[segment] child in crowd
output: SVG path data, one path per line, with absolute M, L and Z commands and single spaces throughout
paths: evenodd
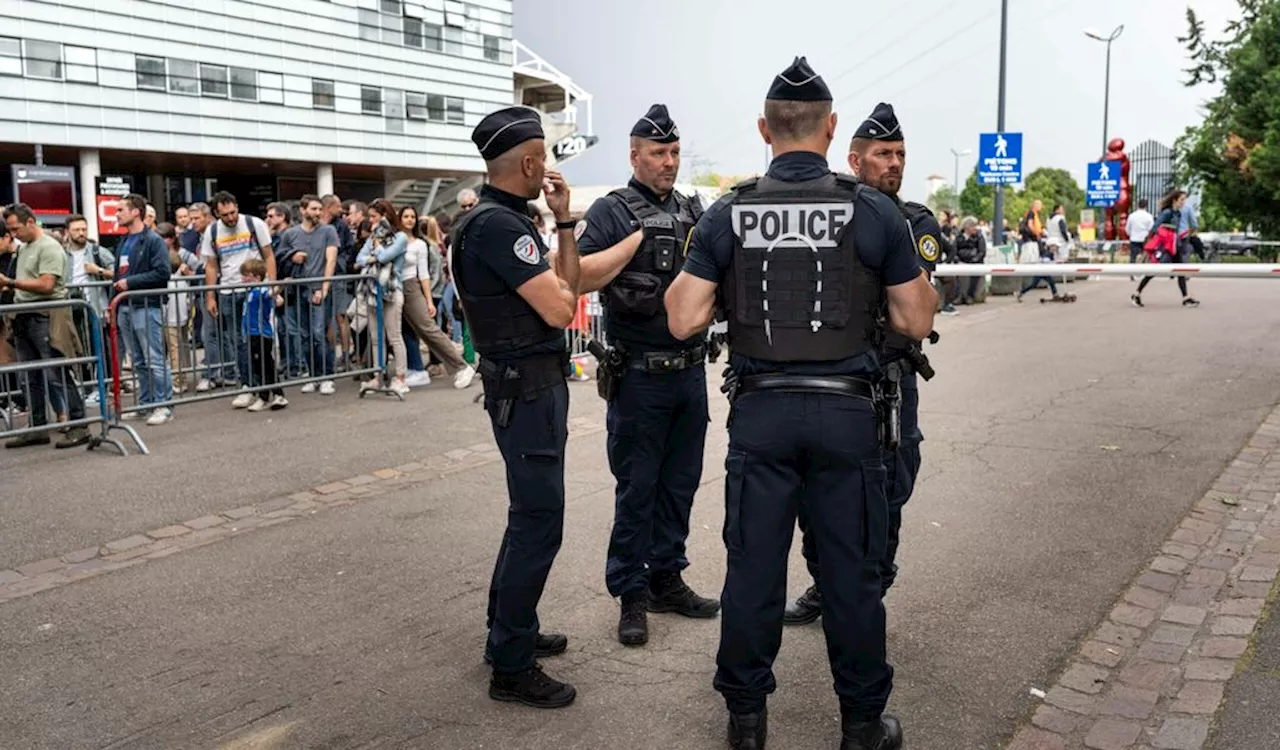
M 244 307 L 242 318 L 242 335 L 246 338 L 249 354 L 249 386 L 258 388 L 257 397 L 247 409 L 252 412 L 259 412 L 269 408 L 279 410 L 289 406 L 281 388 L 276 387 L 277 377 L 276 364 L 273 351 L 274 337 L 272 314 L 274 307 L 283 306 L 283 298 L 279 295 L 273 296 L 268 287 L 255 287 L 249 291 Z M 243 282 L 250 284 L 260 284 L 266 276 L 266 265 L 261 259 L 253 258 L 243 263 L 240 270 Z
M 190 304 L 189 293 L 186 289 L 190 282 L 170 279 L 167 286 L 173 293 L 168 295 L 164 303 L 165 329 L 169 362 L 173 377 L 173 395 L 182 394 L 186 389 L 185 370 L 195 368 L 188 333 L 188 322 L 190 318 Z M 172 271 L 183 276 L 192 276 L 192 270 L 184 264 L 177 250 L 170 248 L 169 255 Z

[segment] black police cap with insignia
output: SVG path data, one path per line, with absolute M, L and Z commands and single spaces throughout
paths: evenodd
M 518 106 L 498 110 L 486 116 L 476 127 L 471 136 L 483 159 L 490 161 L 528 140 L 545 138 L 540 116 L 536 110 Z
M 809 65 L 804 57 L 797 57 L 791 66 L 775 77 L 767 95 L 767 100 L 797 101 L 833 101 L 832 94 L 822 78 Z
M 890 141 L 900 141 L 904 140 L 901 128 L 892 105 L 884 102 L 878 104 L 869 117 L 861 123 L 855 133 L 854 137 L 873 140 Z
M 662 104 L 654 104 L 649 109 L 647 113 L 637 121 L 630 134 L 632 136 L 664 144 L 678 141 L 680 137 L 678 129 L 670 117 L 666 106 Z

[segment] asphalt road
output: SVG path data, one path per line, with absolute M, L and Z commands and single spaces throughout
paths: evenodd
M 506 514 L 501 464 L 483 466 L 357 504 L 0 605 L 0 748 L 627 748 L 681 750 L 723 746 L 724 706 L 710 685 L 718 623 L 653 615 L 649 647 L 626 650 L 613 639 L 617 609 L 603 587 L 603 566 L 613 499 L 601 434 L 570 440 L 566 539 L 539 612 L 545 628 L 570 634 L 570 653 L 545 665 L 580 688 L 578 703 L 562 712 L 542 712 L 489 701 L 481 655 L 486 587 Z M 1127 307 L 1129 285 L 1118 280 L 1075 284 L 1077 305 L 1014 304 L 1006 298 L 938 323 L 944 341 L 930 353 L 940 377 L 923 388 L 924 471 L 906 515 L 899 584 L 889 596 L 890 654 L 898 679 L 890 708 L 903 717 L 912 750 L 998 749 L 1033 706 L 1028 689 L 1044 685 L 1280 398 L 1280 323 L 1273 286 L 1261 281 L 1193 281 L 1204 308 L 1180 309 L 1172 282 L 1155 282 L 1143 311 Z M 459 446 L 489 442 L 487 422 L 469 395 L 440 388 L 413 394 L 407 404 L 291 396 L 296 406 L 274 416 L 233 413 L 224 404 L 185 408 L 172 424 L 147 431 L 154 454 L 148 458 L 42 452 L 0 455 L 4 485 L 0 567 L 18 564 L 438 452 L 442 434 Z M 819 627 L 788 630 L 777 666 L 779 690 L 771 699 L 771 749 L 836 747 L 839 717 Z M 716 393 L 703 484 L 694 509 L 689 582 L 702 593 L 717 591 L 722 581 L 723 403 Z M 590 383 L 573 389 L 574 416 L 603 414 Z M 797 544 L 793 550 L 793 594 L 807 586 Z

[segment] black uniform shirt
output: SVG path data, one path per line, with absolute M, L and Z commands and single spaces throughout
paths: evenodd
M 899 204 L 902 214 L 906 217 L 915 247 L 920 259 L 920 265 L 932 274 L 943 252 L 944 238 L 940 225 L 933 213 L 926 207 L 918 203 L 906 202 Z
M 613 195 L 606 195 L 593 203 L 585 216 L 578 242 L 580 255 L 585 256 L 605 250 L 621 242 L 641 228 L 622 199 Z M 694 344 L 702 338 L 701 332 L 685 342 L 679 341 L 669 334 L 654 336 L 638 330 L 632 330 L 622 315 L 608 321 L 624 341 L 648 349 L 658 348 L 681 349 Z M 673 216 L 679 216 L 680 207 L 674 193 L 670 193 L 663 199 L 633 177 L 628 184 L 653 205 Z M 609 319 L 610 313 L 607 307 L 604 315 Z M 698 200 L 697 195 L 689 200 Z
M 486 184 L 480 191 L 480 202 L 495 202 L 518 213 L 514 216 L 510 211 L 488 210 L 465 226 L 465 250 L 460 257 L 453 258 L 452 263 L 460 263 L 454 277 L 457 284 L 465 281 L 464 287 L 469 296 L 487 297 L 505 294 L 515 295 L 521 285 L 550 269 L 545 257 L 548 250 L 532 223 L 527 217 L 528 200 Z M 566 344 L 563 337 L 552 341 L 516 349 L 501 356 L 504 361 L 540 354 L 564 352 Z
M 893 200 L 877 191 L 869 188 L 860 191 L 851 226 L 859 259 L 886 287 L 907 283 L 919 276 L 921 269 L 906 221 Z M 735 245 L 732 227 L 730 194 L 706 211 L 692 234 L 684 269 L 694 276 L 723 285 L 728 272 Z M 873 375 L 879 371 L 879 360 L 872 351 L 857 356 L 834 362 L 781 363 L 756 360 L 734 353 L 730 362 L 739 374 L 780 371 L 798 374 L 831 375 Z M 798 182 L 820 178 L 830 172 L 826 158 L 818 153 L 791 152 L 775 158 L 769 166 L 768 177 L 787 182 Z

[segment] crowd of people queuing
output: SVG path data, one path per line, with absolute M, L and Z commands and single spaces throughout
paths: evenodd
M 26 204 L 6 206 L 0 234 L 0 364 L 92 356 L 94 332 L 84 306 L 92 310 L 101 326 L 101 346 L 119 359 L 122 391 L 136 392 L 137 405 L 120 416 L 160 426 L 173 418 L 172 402 L 188 390 L 198 394 L 234 388 L 233 408 L 257 412 L 288 407 L 282 384 L 301 380 L 300 393 L 333 396 L 337 373 L 356 372 L 362 389 L 385 389 L 403 395 L 447 375 L 458 390 L 471 386 L 477 372 L 464 356 L 465 327 L 448 267 L 448 217 L 419 216 L 415 206 L 396 207 L 383 198 L 369 203 L 305 194 L 295 208 L 280 202 L 269 204 L 263 220 L 242 212 L 234 195 L 219 191 L 210 200 L 176 208 L 173 222 L 157 222 L 157 211 L 141 195 L 129 194 L 118 201 L 116 219 L 125 232 L 112 250 L 89 239 L 87 219 L 73 214 L 60 229 L 46 229 Z M 84 406 L 100 399 L 92 365 L 5 373 L 0 379 L 0 405 L 9 424 L 26 412 L 30 427 L 48 425 L 50 407 L 62 434 L 55 447 L 66 448 L 88 443 Z M 6 313 L 4 305 L 82 298 L 86 305 Z M 6 442 L 9 449 L 53 442 L 47 431 L 28 431 Z M 115 309 L 116 347 L 111 347 L 111 299 L 127 292 Z M 463 212 L 476 205 L 473 191 L 458 196 Z M 385 374 L 377 369 L 381 351 L 388 351 Z

